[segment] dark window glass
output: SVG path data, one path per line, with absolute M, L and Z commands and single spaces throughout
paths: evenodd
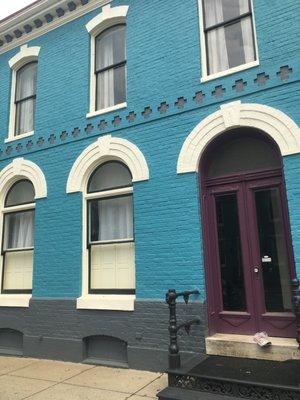
M 34 188 L 32 184 L 29 180 L 21 180 L 14 184 L 10 189 L 6 197 L 5 202 L 5 206 L 14 206 L 29 203 L 33 203 L 34 201 L 35 196 L 35 192 Z
M 289 267 L 283 218 L 281 204 L 280 192 L 278 188 L 269 188 L 255 191 L 255 200 L 261 257 L 266 309 L 269 312 L 284 312 L 292 310 L 291 298 L 290 293 L 291 293 Z
M 91 176 L 88 186 L 88 192 L 94 192 L 123 187 L 130 186 L 132 185 L 132 179 L 131 174 L 128 168 L 123 164 L 119 162 L 112 161 L 99 166 L 94 172 Z
M 212 151 L 210 155 L 213 156 L 211 162 L 208 162 L 206 177 L 211 178 L 237 173 L 268 169 L 280 168 L 281 166 L 280 160 L 276 151 L 265 141 L 256 137 L 245 136 L 241 136 L 236 138 L 233 137 L 227 141 L 216 146 Z
M 223 302 L 223 310 L 228 311 L 246 311 L 246 304 L 243 271 L 243 264 L 241 252 L 241 245 L 239 225 L 239 220 L 236 194 L 227 194 L 225 195 L 218 195 L 215 200 L 216 204 L 217 223 L 220 271 Z

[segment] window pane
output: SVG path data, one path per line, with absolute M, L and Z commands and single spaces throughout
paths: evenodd
M 21 251 L 5 253 L 4 258 L 4 265 L 3 288 L 5 290 L 32 290 L 32 282 L 33 260 L 33 249 L 28 251 Z
M 215 25 L 222 22 L 230 20 L 250 11 L 249 8 L 249 0 L 204 0 L 205 27 L 209 27 Z
M 99 166 L 94 172 L 91 176 L 88 186 L 88 192 L 93 192 L 116 188 L 129 186 L 132 185 L 132 179 L 131 174 L 128 168 L 120 162 L 116 162 L 112 161 Z
M 226 194 L 224 195 L 217 195 L 216 200 L 217 228 L 218 234 L 219 258 L 222 291 L 223 303 L 223 310 L 228 311 L 246 311 L 246 300 L 244 284 L 243 267 L 243 262 L 241 252 L 241 243 L 239 225 L 239 218 L 236 194 Z
M 29 203 L 33 203 L 34 202 L 35 192 L 33 185 L 30 181 L 26 180 L 21 180 L 14 184 L 9 191 L 6 197 L 5 204 L 5 206 L 12 206 Z
M 25 133 L 30 132 L 34 130 L 34 126 L 35 104 L 35 98 L 33 98 L 17 103 L 16 106 L 16 130 L 15 128 L 16 135 L 19 135 Z
M 117 63 L 125 61 L 125 25 L 120 25 L 107 30 L 101 34 L 96 38 L 96 71 L 107 67 Z
M 24 248 L 33 247 L 34 243 L 34 210 L 29 211 L 19 212 L 9 214 L 5 214 L 4 221 L 4 250 L 11 249 L 20 249 Z
M 37 63 L 30 63 L 21 68 L 17 73 L 16 94 L 16 100 L 21 100 L 25 98 L 36 94 L 36 83 L 37 67 Z
M 269 188 L 255 191 L 255 199 L 261 256 L 266 309 L 269 312 L 284 312 L 292 310 L 291 297 L 291 280 L 289 272 L 289 265 L 283 217 L 282 213 L 280 193 L 278 188 Z
M 247 132 L 245 129 L 245 135 L 236 138 L 234 137 L 218 145 L 212 151 L 206 175 L 207 177 L 212 178 L 220 176 L 224 176 L 230 174 L 268 169 L 280 168 L 281 166 L 280 159 L 277 153 L 269 143 L 264 140 L 255 137 L 247 136 Z M 244 127 L 241 132 L 243 134 Z
M 96 102 L 97 100 L 96 106 L 97 110 L 103 109 L 105 108 L 110 107 L 116 104 L 114 94 L 114 69 L 110 69 L 106 71 L 101 73 L 97 73 L 97 97 Z
M 118 243 L 120 244 L 98 245 L 91 246 L 90 256 L 91 258 L 91 290 L 100 289 L 135 289 L 135 250 L 134 243 Z
M 118 104 L 126 102 L 126 67 L 124 64 L 124 66 L 114 69 L 114 75 L 115 79 L 114 80 L 114 94 L 115 104 Z
M 251 18 L 248 17 L 236 23 L 207 32 L 208 61 L 209 67 L 209 73 L 211 74 L 226 70 L 255 60 L 255 56 L 252 27 Z
M 132 195 L 128 196 L 90 201 L 90 242 L 101 241 L 110 241 L 121 239 L 129 239 L 133 238 L 133 206 Z

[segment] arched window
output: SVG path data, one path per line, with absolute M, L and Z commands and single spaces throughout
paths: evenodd
M 96 86 L 96 110 L 104 109 L 126 102 L 126 65 L 125 42 L 125 24 L 120 24 L 107 29 L 98 35 L 95 40 L 95 64 Z
M 32 280 L 34 241 L 35 191 L 32 183 L 26 179 L 18 181 L 12 185 L 7 194 L 4 201 L 3 213 L 2 242 L 2 284 L 1 293 L 31 293 L 32 289 Z
M 37 62 L 30 62 L 18 70 L 16 76 L 16 81 L 15 104 L 16 109 L 15 132 L 16 136 L 31 132 L 34 130 L 35 103 L 36 101 L 36 88 L 37 66 Z
M 128 168 L 122 163 L 118 161 L 110 161 L 100 165 L 92 174 L 88 182 L 86 197 L 88 214 L 87 235 L 87 240 L 89 264 L 89 293 L 126 294 L 135 294 L 135 258 L 134 239 L 133 216 L 133 196 L 132 177 Z

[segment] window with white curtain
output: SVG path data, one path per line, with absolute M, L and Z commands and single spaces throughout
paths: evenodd
M 20 180 L 13 185 L 8 192 L 5 199 L 3 211 L 2 244 L 2 293 L 31 293 L 32 289 L 32 276 L 33 264 L 34 242 L 34 227 L 35 205 L 34 201 L 35 193 L 32 183 L 28 180 Z
M 207 75 L 211 75 L 245 64 L 250 63 L 256 60 L 255 42 L 254 35 L 253 19 L 251 5 L 251 0 L 203 0 L 203 22 L 205 39 L 207 66 Z
M 126 102 L 126 61 L 125 38 L 125 33 L 126 25 L 122 24 L 109 28 L 96 37 L 95 42 L 95 65 L 96 87 L 96 105 L 95 109 L 99 110 L 111 107 Z
M 32 132 L 34 129 L 35 107 L 36 103 L 36 93 L 37 71 L 37 62 L 30 62 L 21 67 L 16 73 L 15 105 L 15 136 L 21 135 L 27 133 Z
M 128 294 L 135 294 L 135 253 L 133 219 L 133 196 L 132 177 L 130 171 L 123 163 L 116 161 L 109 161 L 99 166 L 92 174 L 89 180 L 86 195 L 88 218 L 88 228 L 87 237 L 89 264 L 89 293 Z

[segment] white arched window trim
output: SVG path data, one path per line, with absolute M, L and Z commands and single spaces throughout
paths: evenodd
M 109 112 L 119 109 L 127 107 L 127 102 L 119 104 L 114 106 L 99 110 L 96 110 L 96 90 L 95 63 L 95 40 L 98 35 L 103 31 L 115 25 L 119 24 L 126 23 L 126 18 L 129 6 L 121 6 L 113 7 L 109 4 L 102 8 L 101 14 L 99 14 L 86 24 L 86 28 L 90 36 L 90 98 L 89 111 L 86 116 L 88 118 L 103 114 Z
M 44 175 L 41 169 L 34 163 L 23 158 L 17 158 L 0 171 L 0 205 L 1 209 L 0 216 L 0 239 L 2 244 L 3 226 L 3 212 L 5 199 L 8 192 L 14 183 L 25 178 L 31 181 L 35 190 L 35 200 L 42 198 L 47 197 L 47 187 Z M 32 294 L 0 294 L 0 307 L 29 307 L 29 302 Z M 0 260 L 0 282 L 2 282 L 3 260 L 1 255 Z M 20 210 L 23 206 L 15 206 Z
M 17 74 L 18 70 L 25 65 L 33 61 L 37 61 L 41 47 L 35 46 L 30 47 L 26 44 L 20 47 L 20 51 L 13 57 L 9 61 L 9 66 L 12 70 L 11 89 L 10 106 L 9 123 L 8 136 L 5 140 L 5 142 L 8 142 L 30 136 L 34 134 L 34 131 L 27 132 L 23 134 L 16 136 L 15 135 L 16 114 L 15 97 Z
M 220 134 L 235 127 L 252 127 L 261 130 L 270 136 L 277 144 L 283 157 L 284 156 L 300 153 L 300 130 L 296 123 L 288 116 L 279 110 L 265 105 L 253 103 L 241 103 L 241 101 L 237 101 L 221 105 L 220 109 L 207 117 L 197 125 L 185 140 L 180 152 L 177 164 L 177 172 L 178 174 L 198 171 L 199 161 L 204 150 L 209 143 Z
M 129 169 L 131 173 L 133 182 L 144 181 L 149 179 L 149 172 L 147 163 L 142 153 L 137 146 L 127 140 L 106 135 L 100 138 L 85 149 L 76 160 L 73 165 L 68 178 L 66 190 L 69 193 L 82 192 L 83 196 L 83 210 L 82 219 L 83 217 L 82 232 L 82 296 L 77 299 L 77 308 L 82 309 L 99 309 L 129 311 L 134 311 L 134 305 L 135 295 L 104 295 L 88 294 L 88 262 L 87 239 L 86 230 L 87 232 L 87 220 L 86 193 L 88 181 L 91 174 L 98 166 L 107 161 L 114 160 L 118 160 L 125 164 Z M 123 193 L 124 189 L 119 189 L 119 194 Z M 109 194 L 107 190 L 106 194 Z

